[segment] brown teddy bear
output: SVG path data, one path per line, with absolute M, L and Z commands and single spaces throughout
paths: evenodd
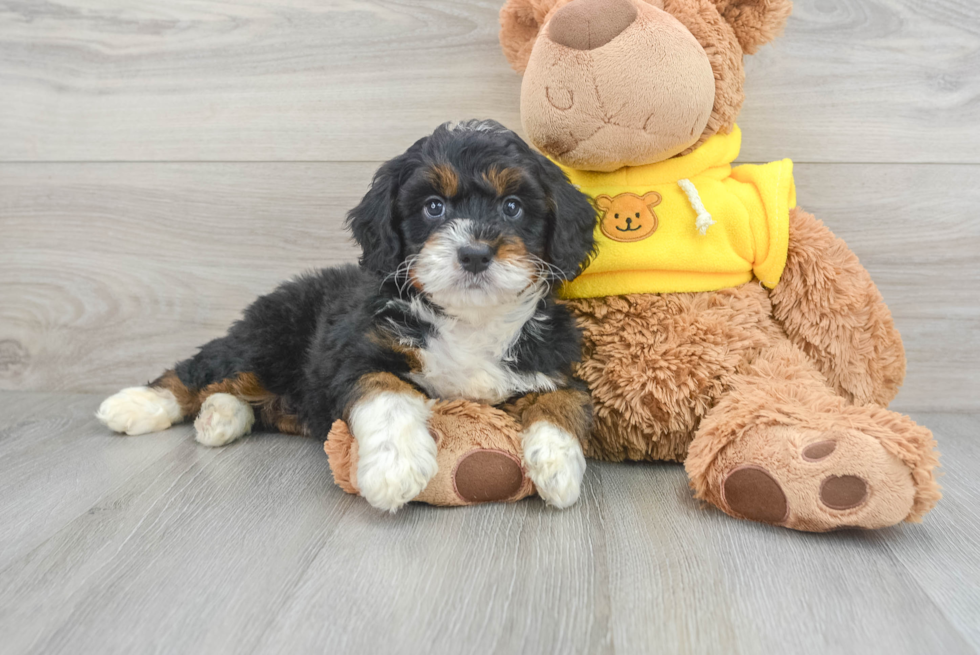
M 920 519 L 941 496 L 933 474 L 938 462 L 931 432 L 885 407 L 897 392 L 905 373 L 904 351 L 887 306 L 857 257 L 817 219 L 796 207 L 791 161 L 732 167 L 742 138 L 734 122 L 743 101 L 743 57 L 777 36 L 791 11 L 790 0 L 508 0 L 501 13 L 501 45 L 512 66 L 522 74 L 521 119 L 528 140 L 564 167 L 572 182 L 594 198 L 601 213 L 598 259 L 564 290 L 585 332 L 583 362 L 576 373 L 589 385 L 595 405 L 595 427 L 585 455 L 601 460 L 684 460 L 694 494 L 734 516 L 805 530 L 822 531 L 847 526 L 874 528 Z
M 530 141 L 562 166 L 573 183 L 595 199 L 599 256 L 563 292 L 584 330 L 584 358 L 576 373 L 589 385 L 595 406 L 595 426 L 585 454 L 598 460 L 684 460 L 694 494 L 733 516 L 814 532 L 849 526 L 874 528 L 921 519 L 941 496 L 933 473 L 939 462 L 930 431 L 885 408 L 905 377 L 904 351 L 887 306 L 856 256 L 820 222 L 796 206 L 791 161 L 733 167 L 742 138 L 734 121 L 743 100 L 743 57 L 775 37 L 791 12 L 790 0 L 508 0 L 501 12 L 501 46 L 514 68 L 524 74 L 521 97 L 522 124 Z M 417 500 L 450 505 L 525 497 L 534 489 L 512 462 L 521 460 L 515 408 L 494 409 L 452 402 L 438 406 L 432 426 L 440 447 L 440 473 Z M 356 493 L 351 439 L 339 421 L 326 445 L 338 484 Z

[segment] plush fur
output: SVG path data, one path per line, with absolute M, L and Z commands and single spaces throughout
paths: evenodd
M 535 488 L 523 465 L 522 422 L 503 410 L 465 400 L 437 401 L 431 408 L 429 428 L 435 440 L 438 471 L 415 500 L 432 504 L 458 506 L 492 501 L 512 502 L 534 494 Z M 335 481 L 342 489 L 353 494 L 361 493 L 358 477 L 360 454 L 359 442 L 354 439 L 346 422 L 339 420 L 334 424 L 324 445 Z
M 837 238 L 817 219 L 800 209 L 792 211 L 789 251 L 786 270 L 781 283 L 771 293 L 773 316 L 783 327 L 790 340 L 804 352 L 838 393 L 852 403 L 861 405 L 873 403 L 885 406 L 895 397 L 905 376 L 905 359 L 901 339 L 888 309 L 866 270 L 843 241 Z
M 346 418 L 360 446 L 360 491 L 373 505 L 392 512 L 419 494 L 437 471 L 435 447 L 427 428 L 430 398 L 457 399 L 497 404 L 532 393 L 538 398 L 580 385 L 571 376 L 571 366 L 580 356 L 580 335 L 567 309 L 553 300 L 555 284 L 576 274 L 593 254 L 595 211 L 587 199 L 567 182 L 560 169 L 499 124 L 475 121 L 441 127 L 380 168 L 366 197 L 349 213 L 348 224 L 363 251 L 360 264 L 306 273 L 255 301 L 229 330 L 147 387 L 127 390 L 105 401 L 99 415 L 111 428 L 133 433 L 157 430 L 198 414 L 197 439 L 206 445 L 224 445 L 251 431 L 254 405 L 260 422 L 270 428 L 325 438 L 336 420 Z M 547 483 L 556 473 L 548 469 L 543 497 L 557 506 L 567 506 L 583 476 L 580 441 L 589 429 L 583 422 L 568 446 L 549 465 L 573 478 L 574 492 L 564 487 L 549 495 Z M 570 396 L 583 405 L 574 411 L 591 415 L 587 394 Z M 542 404 L 567 413 L 562 403 Z
M 935 478 L 938 457 L 930 431 L 883 407 L 896 395 L 905 373 L 905 353 L 886 304 L 857 257 L 819 221 L 799 208 L 790 211 L 787 262 L 778 284 L 769 291 L 757 281 L 708 293 L 643 294 L 579 299 L 567 302 L 583 330 L 583 358 L 574 371 L 588 385 L 594 404 L 594 428 L 584 453 L 597 459 L 684 460 L 694 495 L 735 516 L 802 530 L 821 531 L 850 526 L 873 528 L 921 519 L 941 496 Z M 501 12 L 501 46 L 514 67 L 523 73 L 522 116 L 532 142 L 569 167 L 598 171 L 658 162 L 697 147 L 714 134 L 731 130 L 743 100 L 743 56 L 777 36 L 791 11 L 790 0 L 634 0 L 637 19 L 611 21 L 600 14 L 605 5 L 626 16 L 615 0 L 508 0 Z M 651 66 L 668 91 L 690 78 L 690 55 L 652 46 L 676 41 L 675 25 L 682 25 L 700 46 L 714 76 L 712 114 L 693 136 L 678 129 L 684 121 L 660 121 L 630 142 L 608 126 L 640 132 L 640 127 L 618 118 L 655 110 L 662 88 L 636 84 Z M 594 19 L 603 44 L 586 50 L 566 15 L 557 40 L 550 38 L 550 24 L 560 12 L 571 12 L 588 37 Z M 609 62 L 617 63 L 620 74 L 599 76 Z M 557 90 L 574 88 L 584 92 L 561 96 Z M 650 18 L 667 13 L 673 22 Z
M 597 19 L 623 2 L 635 3 L 639 16 L 619 36 L 595 50 L 578 51 L 557 43 L 543 27 L 563 8 L 573 9 L 567 0 L 510 0 L 501 11 L 501 45 L 514 69 L 525 74 L 521 102 L 522 121 L 529 138 L 545 152 L 570 167 L 607 172 L 628 165 L 639 165 L 690 152 L 715 133 L 730 131 L 744 99 L 743 51 L 751 52 L 780 32 L 792 7 L 788 0 L 729 1 L 695 0 L 577 0 L 574 5 L 590 2 Z M 702 81 L 701 67 L 709 71 Z

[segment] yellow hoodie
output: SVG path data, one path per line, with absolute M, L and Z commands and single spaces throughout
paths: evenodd
M 728 135 L 715 135 L 690 154 L 649 165 L 623 168 L 608 174 L 563 168 L 572 183 L 595 200 L 600 218 L 596 231 L 599 255 L 581 275 L 561 288 L 564 298 L 577 298 L 642 293 L 699 292 L 738 286 L 756 277 L 769 289 L 776 285 L 786 264 L 789 212 L 797 203 L 790 159 L 762 165 L 731 166 L 740 150 L 741 134 L 737 126 Z

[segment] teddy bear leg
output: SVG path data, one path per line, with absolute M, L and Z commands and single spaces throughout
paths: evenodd
M 535 489 L 522 463 L 519 427 L 505 412 L 486 406 L 465 401 L 439 402 L 433 408 L 429 429 L 436 440 L 438 471 L 414 501 L 441 506 L 457 506 L 491 502 L 511 502 L 532 495 Z M 344 421 L 336 421 L 324 445 L 336 484 L 349 493 L 358 494 L 357 476 L 358 446 Z
M 787 341 L 763 353 L 748 370 L 734 377 L 732 388 L 704 418 L 691 444 L 685 465 L 696 497 L 712 503 L 730 515 L 806 531 L 825 531 L 845 527 L 879 528 L 905 521 L 919 522 L 941 496 L 932 470 L 939 465 L 931 432 L 904 416 L 874 405 L 854 406 L 834 394 L 801 352 Z

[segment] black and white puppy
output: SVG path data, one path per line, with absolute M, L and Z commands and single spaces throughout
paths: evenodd
M 552 296 L 557 283 L 577 275 L 593 253 L 596 213 L 588 199 L 571 185 L 557 166 L 530 149 L 517 135 L 492 121 L 443 125 L 380 168 L 366 197 L 348 214 L 348 226 L 364 251 L 359 264 L 325 269 L 300 276 L 255 301 L 223 337 L 214 340 L 147 386 L 124 389 L 103 402 L 97 415 L 110 429 L 128 434 L 155 432 L 195 415 L 196 440 L 208 446 L 224 445 L 248 433 L 256 419 L 271 429 L 325 438 L 335 420 L 345 418 L 360 448 L 357 478 L 361 493 L 373 506 L 393 512 L 419 494 L 437 471 L 436 445 L 427 428 L 432 399 L 465 399 L 509 407 L 522 423 L 525 466 L 540 495 L 553 506 L 567 507 L 577 500 L 585 467 L 581 441 L 587 438 L 591 421 L 590 397 L 571 376 L 571 366 L 580 356 L 580 335 L 569 313 Z

